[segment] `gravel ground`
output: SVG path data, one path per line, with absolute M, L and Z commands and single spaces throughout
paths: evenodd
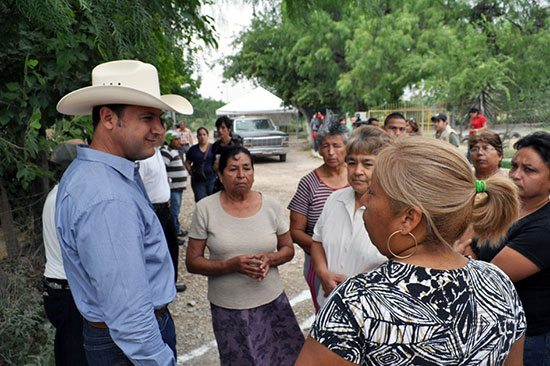
M 185 264 L 185 251 L 186 245 L 180 247 L 179 283 L 184 283 L 188 286 L 185 292 L 179 294 L 170 306 L 170 310 L 174 319 L 176 327 L 179 365 L 219 365 L 219 359 L 211 322 L 209 303 L 206 298 L 207 288 L 207 280 L 205 276 L 191 274 L 186 271 Z M 286 208 L 296 189 L 299 179 L 322 163 L 321 159 L 313 157 L 310 150 L 304 150 L 305 141 L 296 139 L 291 135 L 291 150 L 287 156 L 287 161 L 282 163 L 275 157 L 257 158 L 255 165 L 255 182 L 252 190 L 260 191 L 277 199 Z M 303 251 L 295 244 L 295 255 L 293 259 L 279 268 L 284 287 L 299 323 L 306 335 L 314 315 L 314 309 L 307 286 L 302 274 L 303 262 Z M 190 187 L 183 192 L 182 209 L 180 220 L 185 230 L 189 228 L 194 207 L 193 194 Z

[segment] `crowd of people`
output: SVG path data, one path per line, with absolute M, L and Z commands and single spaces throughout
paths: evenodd
M 434 137 L 441 140 L 446 141 L 458 147 L 460 144 L 460 138 L 456 131 L 450 125 L 446 113 L 437 113 L 430 117 L 435 132 Z M 361 115 L 358 113 L 350 116 L 349 123 L 346 115 L 339 115 L 338 120 L 342 124 L 346 125 L 350 133 L 357 128 L 366 125 L 379 126 L 379 119 L 375 117 L 370 117 L 365 121 L 361 120 Z M 487 119 L 474 107 L 469 110 L 470 121 L 468 125 L 470 136 L 474 136 L 487 129 Z M 406 119 L 403 114 L 397 112 L 393 112 L 398 114 L 399 119 L 405 120 L 405 130 L 400 130 L 398 135 L 405 133 L 410 136 L 422 136 L 422 125 L 413 117 Z M 309 124 L 314 146 L 314 151 L 318 152 L 318 143 L 317 138 L 318 132 L 325 121 L 325 117 L 320 111 L 313 114 Z M 387 115 L 384 126 L 387 125 Z M 468 159 L 471 163 L 469 152 Z
M 207 293 L 221 365 L 550 365 L 550 314 L 546 300 L 550 301 L 550 252 L 545 247 L 550 216 L 550 133 L 536 132 L 517 140 L 509 172 L 502 170 L 503 146 L 498 134 L 487 129 L 487 120 L 473 108 L 467 157 L 458 147 L 459 139 L 444 113 L 434 115 L 435 138 L 425 137 L 418 122 L 398 112 L 389 113 L 383 120 L 361 121 L 359 116 L 328 121 L 319 111 L 310 122 L 321 165 L 300 179 L 288 207 L 254 188 L 254 158 L 232 133 L 232 119 L 220 116 L 215 123 L 219 138 L 211 144 L 207 127 L 196 128 L 197 144 L 184 121 L 169 128 L 162 118 L 162 110 L 191 115 L 193 106 L 180 95 L 161 95 L 155 66 L 137 61 L 112 61 L 97 66 L 92 72 L 92 85 L 66 94 L 56 106 L 65 115 L 92 115 L 94 134 L 90 145 L 75 140 L 57 146 L 51 160 L 66 170 L 58 186 L 52 190 L 44 208 L 44 237 L 47 260 L 44 276 L 44 304 L 48 318 L 56 328 L 55 355 L 56 365 L 177 365 L 175 327 L 168 306 L 186 285 L 177 283 L 179 247 L 187 236 L 185 264 L 188 272 L 208 277 Z M 295 243 L 305 253 L 304 276 L 317 315 L 306 339 L 302 333 L 279 276 L 279 268 L 295 256 Z M 187 233 L 178 219 L 188 176 L 196 203 Z

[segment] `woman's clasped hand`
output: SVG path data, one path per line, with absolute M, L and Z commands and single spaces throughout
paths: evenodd
M 233 264 L 235 272 L 239 272 L 246 275 L 251 278 L 259 281 L 263 280 L 266 276 L 269 270 L 270 266 L 270 260 L 267 254 L 259 254 L 257 255 L 243 255 L 237 256 L 231 259 L 231 261 Z

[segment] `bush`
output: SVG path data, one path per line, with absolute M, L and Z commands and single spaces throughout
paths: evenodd
M 0 262 L 1 268 L 7 275 L 7 289 L 0 301 L 0 365 L 7 365 L 27 366 L 40 365 L 54 365 L 53 343 L 55 330 L 47 320 L 43 305 L 40 277 L 36 275 L 32 278 L 31 273 L 37 268 L 43 268 L 43 260 L 36 258 L 30 260 L 26 257 L 21 257 L 15 262 Z

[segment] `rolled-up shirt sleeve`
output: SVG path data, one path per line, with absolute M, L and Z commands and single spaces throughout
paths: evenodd
M 107 325 L 114 341 L 135 365 L 175 365 L 173 352 L 163 341 L 154 312 L 154 305 L 151 297 L 156 291 L 150 288 L 149 276 L 152 268 L 162 263 L 150 263 L 163 256 L 150 256 L 151 252 L 167 250 L 159 246 L 167 243 L 160 241 L 147 243 L 146 231 L 151 229 L 141 215 L 145 214 L 133 203 L 113 199 L 90 206 L 78 219 L 75 232 L 76 248 L 83 268 L 95 293 L 87 298 L 98 302 L 90 305 L 104 313 L 99 315 L 100 319 L 87 319 L 91 321 L 104 321 Z

